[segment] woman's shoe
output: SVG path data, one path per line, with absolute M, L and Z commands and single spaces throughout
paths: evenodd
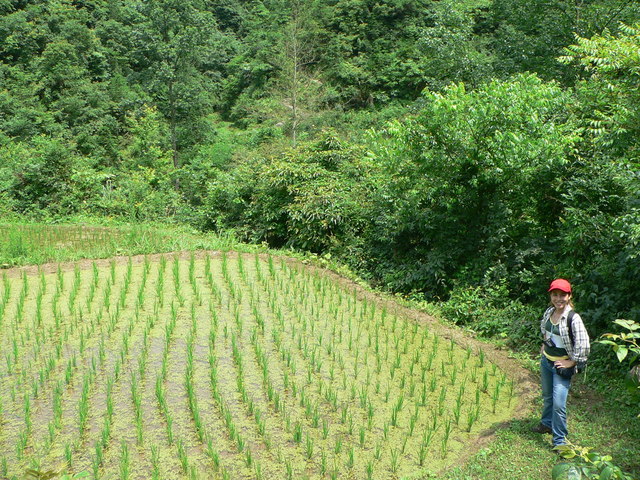
M 532 432 L 544 434 L 545 433 L 552 433 L 552 432 L 551 428 L 541 423 L 531 429 Z

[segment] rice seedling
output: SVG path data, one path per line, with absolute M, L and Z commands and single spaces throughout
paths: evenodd
M 334 458 L 334 463 L 333 467 L 329 473 L 331 480 L 335 480 L 338 478 L 339 470 L 337 464 L 337 462 Z
M 329 434 L 329 426 L 328 422 L 326 418 L 323 418 L 322 423 L 322 439 L 325 440 L 328 438 Z
M 400 452 L 401 455 L 405 453 L 407 444 L 410 438 L 410 435 L 408 434 L 406 435 L 405 435 L 401 445 Z
M 485 370 L 483 373 L 482 381 L 481 385 L 480 389 L 481 387 L 482 392 L 487 393 L 489 385 L 489 378 L 488 371 Z
M 27 433 L 31 431 L 32 427 L 31 410 L 31 405 L 30 398 L 29 394 L 25 394 L 24 397 L 24 416 L 25 428 Z
M 73 463 L 73 453 L 72 448 L 70 443 L 66 443 L 64 449 L 64 455 L 66 462 L 67 466 L 72 469 Z
M 410 418 L 409 425 L 409 435 L 413 435 L 414 430 L 419 418 L 419 412 L 420 414 L 419 406 L 420 405 L 416 404 L 414 412 L 411 416 Z
M 470 380 L 474 383 L 478 382 L 477 381 L 477 378 L 478 368 L 479 367 L 475 366 L 471 369 Z
M 436 389 L 438 384 L 437 379 L 435 376 L 432 376 L 429 383 L 429 392 L 433 393 Z
M 82 391 L 78 406 L 79 426 L 79 432 L 82 437 L 85 432 L 88 419 L 89 419 L 89 399 L 88 397 L 90 385 L 90 377 L 86 376 L 84 379 L 83 384 Z
M 353 446 L 351 446 L 347 453 L 347 460 L 346 465 L 348 469 L 353 469 L 355 464 L 355 450 Z
M 442 458 L 446 457 L 448 451 L 447 447 L 452 429 L 452 422 L 450 418 L 446 418 L 444 426 L 444 432 L 442 440 L 441 448 L 441 452 Z
M 104 461 L 104 457 L 102 443 L 96 442 L 94 446 L 95 454 L 92 460 L 92 464 L 93 476 L 94 479 L 98 479 L 100 476 L 100 468 Z
M 110 419 L 105 417 L 104 424 L 100 434 L 100 439 L 102 447 L 106 449 L 109 444 L 109 442 L 111 434 L 111 421 Z
M 480 414 L 480 407 L 478 403 L 474 405 L 469 407 L 467 414 L 467 418 L 466 431 L 471 432 L 472 427 L 479 418 Z
M 497 403 L 499 399 L 500 394 L 501 386 L 500 382 L 496 382 L 494 385 L 494 388 L 492 392 L 491 399 L 492 411 L 495 415 L 496 409 Z
M 300 422 L 296 422 L 295 427 L 294 425 L 293 441 L 298 444 L 301 443 L 302 439 L 302 426 Z
M 382 456 L 382 442 L 379 441 L 375 444 L 373 452 L 374 459 L 378 461 Z
M 16 442 L 16 447 L 15 449 L 17 458 L 22 460 L 24 452 L 27 447 L 28 441 L 28 432 L 25 430 L 21 430 L 18 435 Z
M 453 366 L 450 370 L 450 383 L 451 385 L 455 385 L 458 371 L 458 367 L 457 365 L 453 365 Z
M 334 452 L 336 456 L 340 454 L 342 450 L 342 439 L 341 437 L 337 437 L 335 441 L 334 448 Z
M 418 452 L 418 462 L 421 467 L 425 466 L 425 461 L 427 457 L 428 451 L 428 444 L 427 446 L 424 440 L 423 441 L 420 445 Z
M 442 416 L 444 412 L 445 402 L 446 400 L 447 390 L 446 386 L 442 385 L 439 396 L 437 405 L 438 415 Z
M 305 452 L 307 459 L 311 460 L 313 458 L 314 448 L 314 443 L 312 438 L 307 434 L 306 436 L 305 447 Z
M 178 458 L 181 466 L 183 474 L 187 474 L 189 470 L 189 461 L 184 444 L 183 439 L 178 439 L 176 443 L 176 447 Z
M 483 350 L 479 349 L 478 352 L 478 367 L 482 368 L 484 367 L 485 359 L 485 354 Z
M 325 476 L 327 472 L 327 458 L 326 454 L 323 450 L 321 453 L 320 464 L 320 474 L 321 476 Z
M 287 480 L 293 480 L 294 476 L 293 467 L 290 460 L 289 459 L 285 459 L 285 464 L 286 476 Z
M 391 447 L 390 450 L 390 468 L 391 472 L 395 474 L 397 472 L 399 464 L 400 456 L 400 449 Z
M 398 416 L 400 413 L 402 409 L 404 402 L 404 395 L 400 394 L 396 401 L 396 403 L 393 408 L 392 410 L 391 417 L 391 426 L 392 426 L 396 427 L 398 422 Z

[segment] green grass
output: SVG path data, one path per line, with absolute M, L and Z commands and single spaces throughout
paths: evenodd
M 0 223 L 0 267 L 8 268 L 13 266 L 32 265 L 88 259 L 107 258 L 118 255 L 135 255 L 190 250 L 220 250 L 255 251 L 257 247 L 240 244 L 230 235 L 204 234 L 182 226 L 161 224 L 107 225 L 91 224 L 61 224 L 19 223 Z
M 624 387 L 614 379 L 600 381 L 599 389 L 608 389 L 608 393 L 599 393 L 591 385 L 585 384 L 582 377 L 578 377 L 571 389 L 568 402 L 569 428 L 569 440 L 576 445 L 590 448 L 596 453 L 612 455 L 612 462 L 620 467 L 634 478 L 640 478 L 640 420 L 637 416 L 637 405 L 630 405 L 625 396 L 620 394 Z M 550 478 L 550 471 L 556 463 L 564 461 L 551 451 L 551 436 L 533 433 L 529 430 L 538 423 L 541 401 L 536 401 L 534 411 L 525 418 L 511 421 L 502 429 L 498 430 L 493 440 L 468 460 L 463 467 L 458 467 L 448 472 L 444 478 L 452 480 L 501 480 L 507 478 L 517 478 L 521 480 L 541 480 Z

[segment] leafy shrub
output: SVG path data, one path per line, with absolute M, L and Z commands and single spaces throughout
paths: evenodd
M 552 480 L 632 480 L 632 477 L 626 474 L 617 466 L 611 462 L 612 457 L 607 455 L 602 455 L 590 451 L 590 448 L 573 446 L 574 445 L 563 445 L 558 448 L 561 455 L 567 459 L 574 459 L 573 463 L 566 462 L 558 463 L 552 470 Z
M 402 291 L 423 290 L 435 297 L 447 297 L 454 279 L 468 274 L 471 286 L 492 265 L 503 264 L 513 283 L 519 283 L 520 272 L 533 271 L 533 266 L 542 264 L 557 237 L 564 205 L 562 201 L 562 179 L 570 175 L 569 157 L 577 139 L 574 126 L 567 114 L 568 95 L 555 85 L 542 82 L 534 75 L 516 77 L 508 82 L 493 82 L 469 93 L 463 85 L 452 85 L 441 94 L 427 94 L 422 108 L 414 118 L 391 124 L 371 139 L 371 147 L 377 160 L 382 166 L 386 182 L 376 184 L 370 228 L 366 232 L 371 266 L 387 285 Z
M 23 212 L 46 210 L 54 214 L 74 213 L 78 206 L 75 202 L 82 193 L 78 191 L 78 186 L 73 179 L 73 174 L 79 162 L 79 158 L 72 144 L 60 138 L 51 138 L 42 136 L 35 138 L 31 144 L 21 144 L 17 146 L 7 145 L 4 149 L 7 156 L 12 155 L 8 163 L 11 167 L 11 183 L 8 190 L 18 211 Z
M 206 223 L 217 228 L 234 228 L 248 240 L 268 243 L 273 246 L 287 246 L 319 253 L 342 248 L 343 243 L 358 230 L 363 221 L 363 187 L 359 183 L 367 168 L 362 150 L 341 142 L 333 133 L 327 133 L 321 140 L 292 149 L 280 154 L 262 158 L 258 157 L 240 166 L 230 173 L 221 173 L 209 183 L 208 197 L 206 201 L 207 215 Z
M 491 272 L 488 273 L 480 286 L 458 286 L 453 289 L 447 301 L 442 304 L 442 315 L 457 324 L 462 325 L 486 337 L 504 338 L 508 344 L 514 348 L 523 350 L 529 348 L 538 343 L 538 320 L 540 312 L 535 306 L 525 305 L 515 298 L 513 293 L 509 291 L 504 277 L 492 278 Z

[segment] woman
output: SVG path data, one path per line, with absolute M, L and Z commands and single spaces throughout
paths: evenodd
M 541 322 L 541 329 L 543 340 L 541 351 L 541 377 L 543 404 L 541 423 L 532 430 L 539 433 L 551 433 L 553 448 L 566 444 L 567 428 L 567 420 L 566 403 L 572 375 L 585 365 L 590 348 L 589 336 L 579 315 L 573 311 L 571 285 L 566 279 L 557 279 L 551 282 L 549 289 L 551 305 L 544 313 Z

